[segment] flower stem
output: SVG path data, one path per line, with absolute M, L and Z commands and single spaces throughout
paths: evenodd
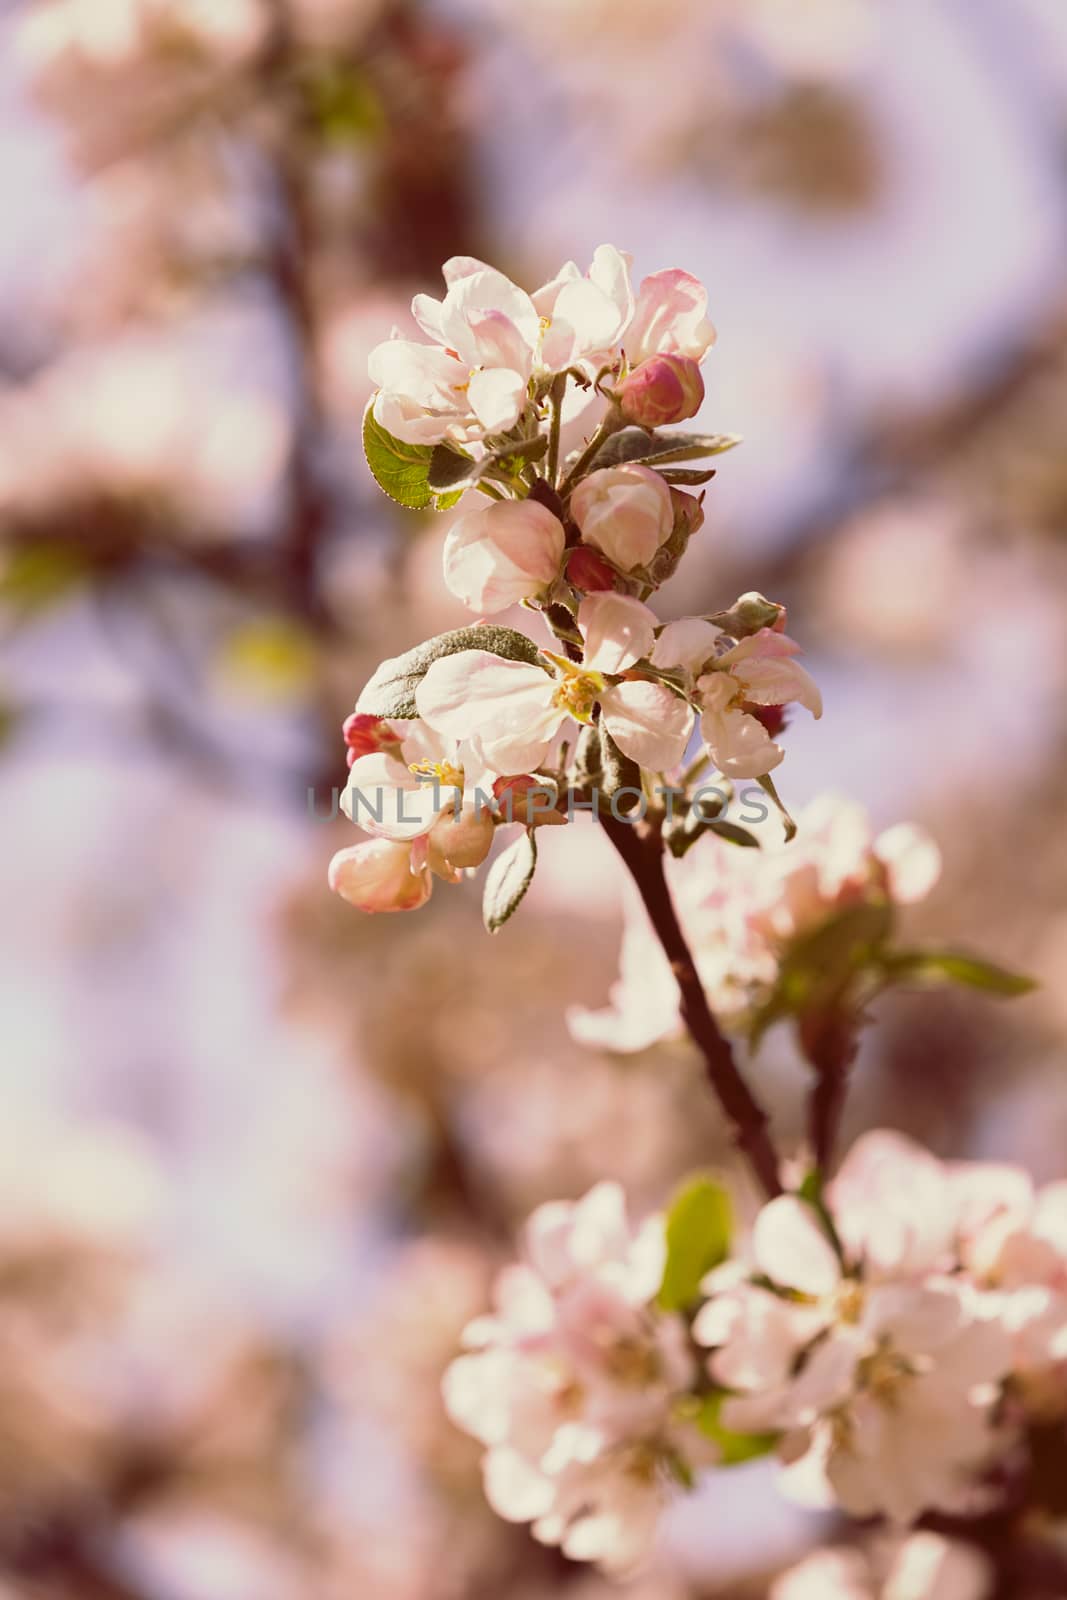
M 607 412 L 584 450 L 559 486 L 561 495 L 565 496 L 595 457 L 607 439 L 625 425 L 617 409 L 613 407 Z
M 547 475 L 549 484 L 555 489 L 558 484 L 558 476 L 563 402 L 567 384 L 567 372 L 559 373 L 553 380 L 549 394 L 551 415 L 547 464 Z
M 600 821 L 635 883 L 680 989 L 682 1019 L 703 1057 L 709 1085 L 733 1126 L 735 1142 L 748 1160 L 765 1193 L 771 1198 L 782 1192 L 778 1157 L 769 1135 L 769 1119 L 740 1074 L 731 1047 L 716 1023 L 676 914 L 664 872 L 662 843 L 657 830 L 604 815 Z

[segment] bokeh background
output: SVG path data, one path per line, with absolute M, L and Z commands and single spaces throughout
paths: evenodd
M 680 264 L 706 281 L 718 329 L 702 423 L 746 436 L 710 488 L 706 529 L 663 600 L 666 612 L 716 610 L 750 587 L 784 601 L 828 705 L 822 724 L 792 729 L 781 782 L 794 809 L 827 787 L 858 795 L 879 824 L 918 819 L 940 839 L 946 874 L 913 929 L 1036 973 L 1042 990 L 1009 1006 L 939 994 L 883 1002 L 864 1051 L 850 1122 L 916 1130 L 940 1151 L 1020 1158 L 1040 1177 L 1062 1175 L 1067 1144 L 1067 7 L 1058 0 L 146 0 L 9 0 L 0 13 L 0 783 L 3 787 L 2 1112 L 0 1119 L 0 1595 L 3 1600 L 482 1600 L 603 1599 L 614 1590 L 492 1518 L 481 1499 L 475 1447 L 442 1417 L 437 1380 L 528 1209 L 610 1175 L 625 1181 L 637 1211 L 661 1204 L 685 1168 L 730 1160 L 694 1061 L 682 1045 L 620 1059 L 577 1049 L 562 1020 L 569 1004 L 602 1005 L 615 974 L 621 922 L 616 866 L 593 828 L 553 829 L 524 912 L 494 941 L 482 935 L 477 886 L 439 890 L 418 916 L 366 919 L 327 894 L 324 867 L 349 830 L 327 813 L 345 770 L 338 726 L 377 660 L 463 619 L 438 580 L 443 522 L 393 509 L 369 482 L 358 444 L 367 357 L 454 252 L 484 256 L 530 286 L 607 240 L 634 253 L 636 274 Z M 762 1595 L 774 1572 L 834 1530 L 777 1502 L 767 1466 L 722 1475 L 672 1519 L 665 1560 L 633 1600 Z M 802 1077 L 786 1041 L 771 1037 L 755 1069 L 786 1143 L 799 1135 Z

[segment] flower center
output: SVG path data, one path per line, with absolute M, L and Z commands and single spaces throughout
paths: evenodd
M 858 1375 L 862 1386 L 875 1400 L 884 1405 L 892 1405 L 906 1381 L 915 1375 L 915 1369 L 904 1355 L 883 1344 L 874 1353 L 859 1364 Z
M 862 1313 L 864 1296 L 862 1286 L 853 1279 L 846 1279 L 840 1284 L 833 1297 L 833 1309 L 836 1320 L 842 1323 L 853 1325 L 859 1322 Z
M 644 1389 L 657 1382 L 661 1376 L 661 1366 L 659 1353 L 651 1343 L 638 1337 L 623 1337 L 612 1340 L 604 1351 L 604 1365 L 609 1376 L 621 1385 Z
M 409 764 L 409 770 L 420 779 L 435 781 L 443 787 L 462 789 L 464 781 L 464 769 L 447 762 L 435 762 L 427 760 Z
M 560 668 L 560 679 L 555 690 L 552 703 L 580 722 L 588 724 L 591 720 L 592 711 L 605 686 L 605 680 L 601 674 L 594 672 L 584 672 L 568 664 Z

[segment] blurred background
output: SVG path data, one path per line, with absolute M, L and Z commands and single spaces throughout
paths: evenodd
M 680 1044 L 620 1059 L 579 1050 L 566 1033 L 566 1007 L 603 1004 L 617 968 L 621 900 L 614 860 L 593 828 L 553 829 L 524 912 L 493 941 L 481 934 L 479 887 L 441 888 L 420 916 L 366 919 L 327 893 L 324 868 L 351 831 L 328 812 L 346 773 L 338 727 L 377 660 L 465 619 L 438 579 L 444 522 L 396 510 L 370 483 L 358 446 L 367 357 L 454 252 L 483 256 L 531 287 L 606 240 L 634 253 L 636 275 L 679 264 L 704 279 L 721 339 L 708 361 L 704 425 L 745 435 L 710 488 L 705 529 L 663 599 L 664 614 L 718 609 L 750 587 L 783 601 L 827 702 L 822 724 L 791 729 L 780 785 L 793 809 L 828 787 L 862 798 L 877 822 L 923 821 L 942 843 L 946 874 L 912 927 L 1037 974 L 1044 987 L 1011 1007 L 947 994 L 884 1001 L 865 1048 L 850 1120 L 917 1131 L 941 1152 L 1018 1158 L 1042 1178 L 1062 1174 L 1067 1132 L 1067 9 L 1056 0 L 74 0 L 8 0 L 0 12 L 0 783 L 3 787 L 3 1113 L 0 1122 L 0 1600 L 482 1600 L 604 1599 L 615 1590 L 493 1518 L 482 1502 L 475 1446 L 442 1416 L 438 1378 L 531 1206 L 617 1176 L 639 1211 L 661 1204 L 684 1169 L 730 1159 L 694 1060 Z M 759 1462 L 716 1479 L 673 1518 L 665 1562 L 632 1600 L 762 1595 L 776 1570 L 834 1531 L 778 1501 Z M 771 1037 L 754 1071 L 787 1143 L 799 1136 L 803 1079 L 786 1041 Z

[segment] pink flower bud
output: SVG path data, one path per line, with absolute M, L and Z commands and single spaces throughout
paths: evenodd
M 581 530 L 583 542 L 598 549 L 622 571 L 629 572 L 639 567 L 646 567 L 670 536 L 674 525 L 674 513 L 669 486 L 659 474 L 645 466 L 628 463 L 594 472 L 578 484 L 571 497 L 571 514 Z
M 442 814 L 432 828 L 430 835 L 431 860 L 435 851 L 454 869 L 473 868 L 481 865 L 489 854 L 494 837 L 494 822 L 490 813 L 483 807 L 466 805 L 457 818 L 450 809 Z
M 614 392 L 625 420 L 639 427 L 650 429 L 674 425 L 694 416 L 703 402 L 705 394 L 704 383 L 697 363 L 687 356 L 664 354 L 650 357 L 631 372 Z
M 414 867 L 411 843 L 375 838 L 341 850 L 331 860 L 328 871 L 329 887 L 352 905 L 368 913 L 399 912 L 420 908 L 429 898 L 432 890 L 432 878 L 428 867 Z
M 619 588 L 617 575 L 597 553 L 587 546 L 578 546 L 569 553 L 567 564 L 567 577 L 574 586 L 586 593 L 609 591 Z
M 782 704 L 765 706 L 742 700 L 740 709 L 757 720 L 762 726 L 772 740 L 777 738 L 787 727 L 789 706 Z
M 348 765 L 365 755 L 382 751 L 391 754 L 398 754 L 402 740 L 389 722 L 382 718 L 368 714 L 354 712 L 345 719 L 342 730 L 344 740 L 348 748 Z
M 498 803 L 501 816 L 505 822 L 520 822 L 529 827 L 563 824 L 567 819 L 562 813 L 554 809 L 550 797 L 550 786 L 530 773 L 498 778 L 493 785 L 493 793 Z
M 460 516 L 450 528 L 444 547 L 444 575 L 447 586 L 467 606 L 483 615 L 495 613 L 523 600 L 543 596 L 557 579 L 565 550 L 565 530 L 556 516 L 539 502 L 532 500 L 500 502 Z

